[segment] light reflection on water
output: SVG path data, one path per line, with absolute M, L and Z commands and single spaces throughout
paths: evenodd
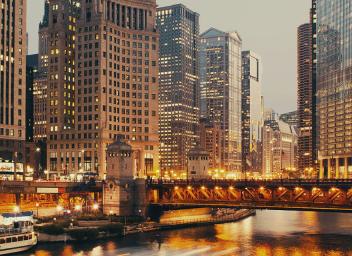
M 21 256 L 125 256 L 133 255 L 140 256 L 199 256 L 220 256 L 224 255 L 263 256 L 352 256 L 352 215 L 348 214 L 304 212 L 264 211 L 258 211 L 257 215 L 239 222 L 212 226 L 185 229 L 155 233 L 138 234 L 122 240 L 87 242 L 79 244 L 75 243 L 69 245 L 59 244 L 40 244 L 32 253 L 21 254 Z

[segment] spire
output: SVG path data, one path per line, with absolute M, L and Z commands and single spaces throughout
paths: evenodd
M 47 27 L 49 23 L 49 0 L 45 0 L 44 9 L 44 14 L 43 19 L 40 24 L 39 27 L 41 28 L 43 27 Z

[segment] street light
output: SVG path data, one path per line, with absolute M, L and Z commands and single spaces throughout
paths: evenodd
M 59 204 L 56 208 L 56 209 L 58 213 L 59 216 L 62 210 L 63 212 L 63 207 L 60 205 Z
M 94 204 L 93 205 L 93 210 L 96 211 L 99 209 L 99 205 L 96 203 Z
M 84 175 L 86 173 L 85 158 L 85 151 L 83 148 L 81 152 L 82 152 L 82 159 L 83 169 Z
M 110 222 L 112 222 L 112 218 L 113 212 L 111 209 L 109 212 L 110 220 Z
M 20 207 L 16 205 L 17 206 L 14 206 L 13 210 L 15 214 L 15 222 L 17 218 L 17 215 L 20 211 Z
M 20 211 L 20 207 L 16 205 L 16 207 L 15 205 L 13 209 L 14 213 L 19 213 Z
M 74 207 L 75 211 L 79 212 L 80 210 L 81 212 L 82 206 L 81 205 L 77 205 Z

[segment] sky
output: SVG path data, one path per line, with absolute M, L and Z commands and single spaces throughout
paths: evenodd
M 164 6 L 178 3 L 182 3 L 200 14 L 201 33 L 211 27 L 226 31 L 236 31 L 241 35 L 243 42 L 243 50 L 251 50 L 257 53 L 261 57 L 263 65 L 263 79 L 262 83 L 265 106 L 273 108 L 277 113 L 284 113 L 296 109 L 297 64 L 297 27 L 300 25 L 309 21 L 309 16 L 310 0 L 157 0 L 158 6 Z M 28 9 L 27 16 L 27 28 L 29 35 L 29 53 L 36 53 L 38 46 L 38 26 L 43 14 L 43 6 L 44 0 L 27 0 Z

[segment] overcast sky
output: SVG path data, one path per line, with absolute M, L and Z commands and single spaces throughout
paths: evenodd
M 296 63 L 297 27 L 301 24 L 308 22 L 309 16 L 310 0 L 157 0 L 159 5 L 162 6 L 179 3 L 183 3 L 190 8 L 200 14 L 201 32 L 205 31 L 210 27 L 214 27 L 224 31 L 238 31 L 243 39 L 243 50 L 252 50 L 262 57 L 264 75 L 262 83 L 265 106 L 274 108 L 277 112 L 282 113 L 296 109 Z M 37 36 L 38 24 L 42 17 L 43 13 L 43 4 L 44 0 L 27 0 L 28 6 L 28 20 L 27 24 L 29 36 L 29 53 L 37 53 L 38 40 Z

